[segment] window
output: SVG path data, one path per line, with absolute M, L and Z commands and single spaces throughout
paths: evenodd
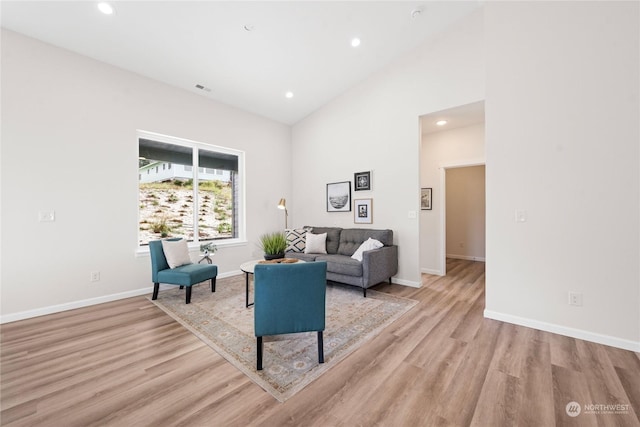
M 160 135 L 139 132 L 139 223 L 138 242 L 140 246 L 147 245 L 149 241 L 167 237 L 181 237 L 195 243 L 210 241 L 231 241 L 244 238 L 243 210 L 241 205 L 243 173 L 243 153 L 239 151 Z M 151 169 L 158 171 L 160 164 L 164 166 L 157 174 L 143 174 Z M 215 169 L 225 171 L 222 175 L 206 173 Z M 165 163 L 171 166 L 165 169 Z

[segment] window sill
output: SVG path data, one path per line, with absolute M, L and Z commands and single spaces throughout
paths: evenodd
M 245 246 L 248 242 L 243 239 L 230 239 L 222 241 L 213 241 L 219 250 L 223 248 L 230 247 Z M 149 246 L 141 246 L 136 249 L 135 254 L 136 257 L 149 257 Z M 189 242 L 188 245 L 189 249 L 189 253 L 201 253 L 200 248 L 201 243 L 197 243 Z

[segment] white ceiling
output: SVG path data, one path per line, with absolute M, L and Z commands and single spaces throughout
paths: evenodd
M 484 101 L 480 101 L 473 103 L 454 107 L 450 109 L 440 111 L 421 116 L 421 130 L 423 136 L 429 134 L 485 123 L 485 114 Z M 448 122 L 441 126 L 435 123 L 442 120 Z
M 335 1 L 114 1 L 116 13 L 110 16 L 99 13 L 95 1 L 0 1 L 0 18 L 3 27 L 236 107 L 288 124 L 295 123 L 395 59 L 415 48 L 431 36 L 480 6 L 481 2 L 474 1 L 353 1 L 349 2 Z M 363 40 L 359 47 L 353 48 L 349 42 L 354 36 Z M 210 92 L 194 88 L 196 84 L 204 85 Z M 287 91 L 295 93 L 291 100 L 284 97 Z M 416 9 L 422 12 L 416 18 L 411 15 Z M 253 31 L 244 30 L 249 25 Z

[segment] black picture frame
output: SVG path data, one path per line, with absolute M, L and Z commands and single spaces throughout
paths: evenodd
M 365 171 L 367 172 L 362 172 L 354 173 L 354 187 L 355 191 L 371 190 L 371 175 L 370 171 Z
M 345 182 L 328 183 L 326 189 L 326 200 L 327 212 L 351 212 L 351 181 L 343 181 Z
M 432 210 L 432 188 L 422 188 L 421 191 L 421 201 L 420 199 L 421 206 L 421 210 Z

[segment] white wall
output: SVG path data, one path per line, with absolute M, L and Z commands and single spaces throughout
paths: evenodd
M 134 258 L 137 221 L 137 156 L 135 133 L 136 128 L 247 150 L 248 239 L 255 240 L 260 232 L 282 227 L 282 212 L 273 208 L 279 197 L 287 197 L 291 225 L 316 224 L 353 226 L 353 213 L 325 213 L 325 183 L 352 179 L 354 171 L 373 170 L 373 190 L 353 194 L 374 198 L 374 227 L 394 229 L 400 252 L 399 280 L 412 285 L 420 281 L 420 228 L 417 220 L 406 217 L 409 211 L 419 211 L 420 161 L 418 116 L 486 98 L 487 271 L 486 316 L 640 351 L 640 253 L 639 6 L 637 2 L 485 2 L 484 13 L 476 14 L 338 98 L 294 127 L 292 137 L 287 127 L 41 43 L 2 31 L 2 316 L 149 288 L 148 258 Z M 222 272 L 233 271 L 242 260 L 255 256 L 254 245 L 223 249 L 216 257 Z M 37 223 L 38 210 L 56 209 L 55 223 Z M 569 290 L 585 294 L 582 308 L 566 305 Z M 101 270 L 101 282 L 89 285 L 88 272 Z M 515 209 L 527 211 L 526 223 L 514 222 Z M 60 161 L 61 174 L 48 173 L 48 164 Z
M 446 170 L 446 257 L 481 261 L 485 260 L 486 220 L 485 195 L 485 165 L 478 166 L 451 168 Z
M 422 136 L 420 162 L 421 187 L 433 187 L 433 209 L 420 211 L 420 261 L 421 271 L 425 273 L 443 275 L 446 267 L 444 253 L 445 244 L 443 207 L 445 203 L 443 183 L 446 168 L 454 166 L 481 164 L 485 162 L 485 125 L 483 123 L 449 130 L 426 134 Z
M 352 181 L 354 172 L 372 170 L 372 191 L 352 193 L 354 197 L 372 197 L 374 223 L 370 227 L 393 229 L 395 242 L 399 247 L 399 272 L 395 279 L 399 283 L 418 286 L 420 282 L 419 239 L 420 191 L 420 134 L 419 117 L 427 113 L 484 99 L 483 26 L 482 11 L 465 18 L 456 26 L 347 92 L 293 127 L 293 194 L 295 203 L 292 207 L 290 225 L 327 225 L 354 228 L 353 213 L 327 213 L 325 206 L 325 184 L 338 181 Z M 409 212 L 414 212 L 417 218 L 409 218 Z
M 640 4 L 636 2 L 485 2 L 487 80 L 486 120 L 487 132 L 487 255 L 486 316 L 640 351 L 640 226 L 639 123 Z M 568 306 L 568 291 L 582 292 L 584 297 L 583 307 Z M 526 210 L 528 221 L 516 224 L 515 210 Z
M 2 53 L 2 235 L 1 312 L 3 321 L 151 291 L 149 256 L 136 258 L 137 236 L 138 166 L 136 128 L 246 151 L 247 245 L 221 248 L 215 258 L 221 274 L 238 271 L 240 263 L 260 254 L 255 244 L 259 234 L 284 227 L 282 212 L 275 207 L 281 197 L 290 198 L 290 127 L 211 101 L 204 98 L 14 33 L 2 30 Z M 56 222 L 42 224 L 36 220 L 40 210 L 55 210 Z M 101 271 L 101 280 L 95 284 L 89 281 L 90 271 Z

